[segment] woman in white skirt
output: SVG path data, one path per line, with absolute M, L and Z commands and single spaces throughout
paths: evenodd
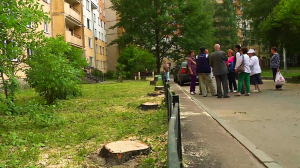
M 259 61 L 259 58 L 256 56 L 255 51 L 254 49 L 250 49 L 248 52 L 248 54 L 250 57 L 250 68 L 251 72 L 250 81 L 251 85 L 254 85 L 256 89 L 251 92 L 258 93 L 261 91 L 259 87 L 259 85 L 263 84 L 263 82 L 261 76 L 261 71 L 262 73 Z

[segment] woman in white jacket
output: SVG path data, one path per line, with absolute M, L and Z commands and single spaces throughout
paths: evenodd
M 250 57 L 250 66 L 251 72 L 250 76 L 251 74 L 250 81 L 251 85 L 253 85 L 255 86 L 255 90 L 252 91 L 255 93 L 259 93 L 260 91 L 259 85 L 264 83 L 263 82 L 261 76 L 261 71 L 262 73 L 261 68 L 259 62 L 259 58 L 255 55 L 255 51 L 254 49 L 250 49 L 248 52 L 248 54 Z
M 241 92 L 243 83 L 245 82 L 246 89 L 246 93 L 245 96 L 250 96 L 250 72 L 251 74 L 250 65 L 250 59 L 248 55 L 247 56 L 248 49 L 244 47 L 244 48 L 241 49 L 241 54 L 240 56 L 235 59 L 237 59 L 235 67 L 235 72 L 237 73 L 240 66 L 241 66 L 244 60 L 244 72 L 240 72 L 238 76 L 238 93 L 234 96 L 241 96 Z

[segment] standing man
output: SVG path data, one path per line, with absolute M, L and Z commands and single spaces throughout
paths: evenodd
M 234 59 L 234 65 L 236 65 L 237 59 L 242 56 L 241 51 L 241 47 L 239 44 L 235 46 L 235 49 L 236 53 Z M 243 82 L 242 87 L 241 94 L 245 94 L 245 85 Z M 238 74 L 236 74 L 237 80 L 238 78 Z
M 271 59 L 270 60 L 270 64 L 273 74 L 273 78 L 275 83 L 275 81 L 277 72 L 281 71 L 280 70 L 279 67 L 280 69 L 280 57 L 278 53 L 277 52 L 277 48 L 275 47 L 274 46 L 271 50 L 271 52 L 273 55 Z M 282 85 L 276 85 L 276 89 L 281 90 L 282 90 Z
M 224 52 L 220 50 L 220 46 L 219 44 L 215 44 L 214 49 L 215 47 L 215 52 L 214 52 L 210 55 L 209 56 L 209 61 L 210 65 L 213 69 L 213 73 L 216 79 L 217 87 L 217 91 L 218 97 L 216 98 L 223 98 L 221 97 L 228 98 L 231 96 L 228 96 L 228 82 L 227 77 L 228 71 L 227 67 L 225 63 L 228 59 L 225 52 Z M 223 86 L 224 96 L 221 87 L 221 85 Z
M 195 53 L 192 49 L 190 52 L 190 55 L 187 61 L 188 67 L 188 73 L 191 78 L 190 89 L 190 94 L 192 95 L 196 94 L 195 88 L 196 86 L 196 77 L 197 75 L 196 70 L 197 66 L 195 56 L 194 58 L 195 54 Z
M 197 71 L 199 79 L 199 85 L 201 86 L 200 88 L 202 89 L 202 93 L 206 98 L 208 95 L 208 87 L 209 87 L 211 91 L 211 95 L 213 96 L 215 95 L 214 90 L 213 82 L 211 76 L 210 77 L 211 72 L 211 68 L 209 64 L 209 60 L 206 53 L 205 54 L 205 49 L 206 48 L 202 47 L 200 49 L 200 55 L 198 55 L 197 64 Z
M 170 76 L 169 78 L 170 72 L 170 68 L 166 60 L 165 63 L 165 64 L 163 68 L 164 70 L 165 75 L 166 73 L 167 82 L 171 81 L 170 80 Z

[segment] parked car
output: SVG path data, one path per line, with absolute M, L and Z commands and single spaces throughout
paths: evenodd
M 180 62 L 182 63 L 177 63 L 175 66 L 174 72 L 173 76 L 174 74 L 174 82 L 180 84 L 178 85 L 182 86 L 186 83 L 192 82 L 191 81 L 190 75 L 189 77 L 186 67 L 187 63 L 188 62 Z M 197 84 L 198 82 L 198 75 L 197 77 Z

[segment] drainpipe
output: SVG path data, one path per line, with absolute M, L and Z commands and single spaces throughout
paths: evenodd
M 53 38 L 54 36 L 54 27 L 53 14 L 53 1 L 50 1 L 50 11 L 51 25 L 51 34 Z
M 96 9 L 91 10 L 92 12 L 91 11 L 92 17 L 93 28 L 92 31 L 94 43 L 94 53 L 95 65 L 94 69 L 95 67 L 97 70 L 97 66 L 96 63 L 97 65 L 96 52 L 96 44 L 95 33 L 94 35 L 95 31 L 94 33 L 95 28 L 94 30 L 95 25 L 95 21 L 93 21 L 97 18 L 93 18 L 94 14 L 93 11 Z

